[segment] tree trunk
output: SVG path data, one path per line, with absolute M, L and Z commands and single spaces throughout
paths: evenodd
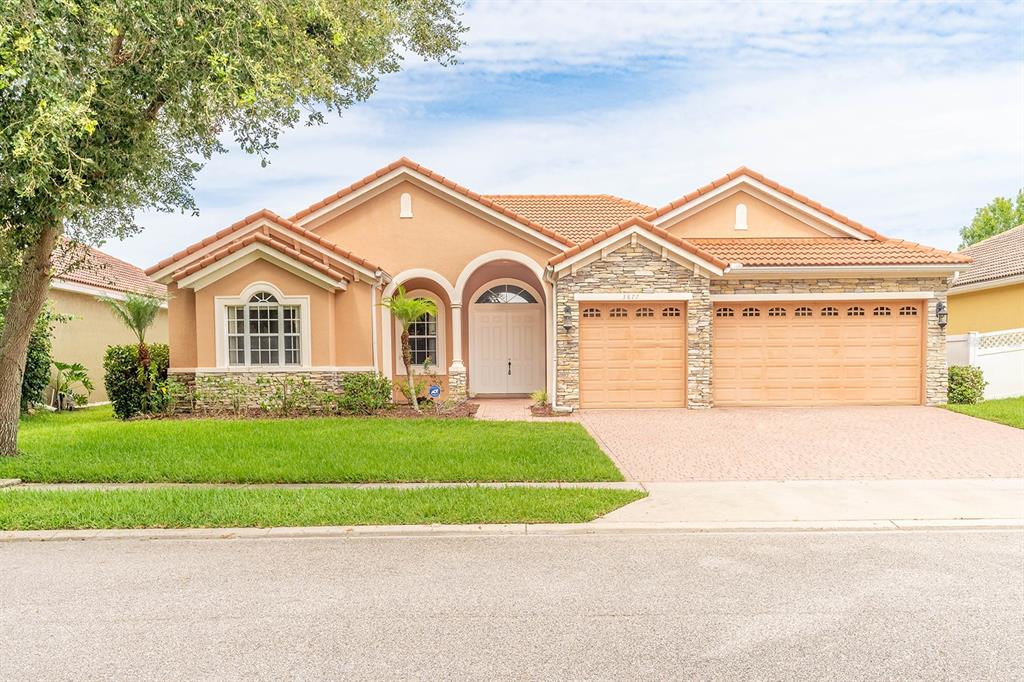
M 409 335 L 407 330 L 403 330 L 401 337 L 403 363 L 406 369 L 410 400 L 415 412 L 421 413 L 416 392 L 411 360 L 411 350 L 409 342 Z
M 0 339 L 0 456 L 12 456 L 17 454 L 21 388 L 31 334 L 38 316 L 45 302 L 48 291 L 51 257 L 59 231 L 59 226 L 55 225 L 44 228 L 29 249 L 22 265 L 15 277 Z

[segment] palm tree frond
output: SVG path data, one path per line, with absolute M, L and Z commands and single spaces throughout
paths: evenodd
M 136 335 L 140 344 L 144 344 L 146 331 L 152 326 L 164 302 L 162 298 L 154 296 L 128 293 L 123 301 L 109 297 L 101 297 L 97 299 L 108 305 L 115 316 Z

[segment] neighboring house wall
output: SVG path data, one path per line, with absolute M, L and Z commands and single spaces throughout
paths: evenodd
M 580 306 L 574 297 L 576 293 L 692 293 L 693 299 L 686 302 L 687 316 L 687 404 L 692 408 L 711 407 L 711 307 L 708 278 L 696 275 L 689 269 L 652 251 L 639 243 L 620 247 L 603 258 L 579 268 L 575 273 L 563 277 L 557 281 L 556 307 L 559 321 L 556 339 L 557 371 L 557 405 L 579 407 L 579 348 Z M 568 332 L 560 325 L 565 305 L 570 307 L 572 328 Z
M 104 402 L 109 400 L 104 385 L 103 358 L 108 345 L 136 343 L 136 337 L 111 311 L 107 305 L 97 300 L 94 295 L 51 289 L 49 297 L 56 312 L 73 317 L 69 322 L 55 325 L 53 336 L 53 358 L 58 361 L 70 363 L 79 362 L 87 368 L 96 389 L 89 396 L 89 402 Z M 147 335 L 147 341 L 155 343 L 168 343 L 168 315 L 166 310 L 162 310 Z
M 1024 328 L 1024 282 L 1016 285 L 1011 285 L 961 293 L 957 293 L 955 289 L 950 290 L 948 301 L 949 316 L 948 333 L 957 335 L 972 332 L 992 332 L 1011 329 Z

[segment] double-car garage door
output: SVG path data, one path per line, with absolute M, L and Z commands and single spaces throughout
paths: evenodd
M 920 404 L 922 396 L 924 303 L 920 301 L 792 302 L 717 304 L 714 309 L 712 375 L 715 406 L 752 405 Z
M 723 303 L 714 305 L 712 337 L 712 375 L 713 401 L 716 406 L 761 405 L 765 406 L 861 404 L 918 404 L 922 403 L 925 305 L 924 301 L 842 301 L 822 302 L 782 301 L 767 303 Z M 684 302 L 580 302 L 580 404 L 585 408 L 686 407 L 686 306 Z

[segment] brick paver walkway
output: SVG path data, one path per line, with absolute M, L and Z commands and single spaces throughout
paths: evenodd
M 577 416 L 616 461 L 628 479 L 640 481 L 753 480 L 916 479 L 1024 478 L 1024 431 L 936 408 L 914 407 L 847 407 L 843 408 L 717 408 L 706 410 L 583 411 Z

